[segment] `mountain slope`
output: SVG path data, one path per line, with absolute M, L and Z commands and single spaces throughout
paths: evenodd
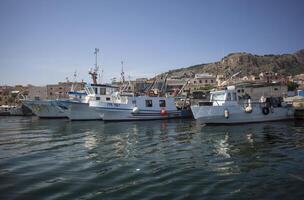
M 253 55 L 249 53 L 242 52 L 238 53 L 232 53 L 226 56 L 217 62 L 205 64 L 201 64 L 179 69 L 168 71 L 169 77 L 193 77 L 194 74 L 199 73 L 210 73 L 215 75 L 219 74 L 223 74 L 226 78 L 229 77 L 235 73 L 241 71 L 241 76 L 250 75 L 259 75 L 260 72 L 271 71 L 285 75 L 294 75 L 304 73 L 304 49 L 303 49 L 293 54 L 271 55 Z

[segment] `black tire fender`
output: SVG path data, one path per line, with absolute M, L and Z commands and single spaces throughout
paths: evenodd
M 270 111 L 268 107 L 264 107 L 262 108 L 262 112 L 264 115 L 268 115 Z

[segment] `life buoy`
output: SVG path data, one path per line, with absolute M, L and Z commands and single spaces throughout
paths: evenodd
M 163 117 L 164 116 L 168 114 L 166 110 L 165 109 L 161 109 L 160 113 Z
M 268 115 L 269 113 L 269 108 L 268 107 L 264 107 L 263 106 L 262 111 L 264 115 Z

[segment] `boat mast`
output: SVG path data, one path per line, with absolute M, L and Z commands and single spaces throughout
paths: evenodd
M 123 66 L 123 61 L 121 61 L 121 80 L 123 84 L 125 81 L 124 73 Z
M 89 72 L 89 73 L 91 76 L 94 84 L 97 84 L 97 78 L 98 72 L 97 74 L 98 70 L 97 59 L 97 54 L 99 51 L 98 47 L 97 49 L 96 47 L 94 52 L 95 56 L 95 66 L 94 71 L 92 68 Z

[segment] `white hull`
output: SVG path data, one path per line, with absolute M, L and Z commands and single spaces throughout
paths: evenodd
M 108 121 L 115 121 L 138 120 L 152 120 L 159 119 L 178 118 L 182 116 L 182 111 L 177 109 L 173 98 L 157 97 L 141 96 L 136 97 L 126 97 L 118 98 L 118 100 L 113 102 L 90 101 L 90 107 L 91 107 L 102 116 L 103 120 Z M 164 105 L 160 106 L 160 102 L 164 102 Z M 152 105 L 147 105 L 147 100 Z
M 97 112 L 91 107 L 90 108 L 88 103 L 70 103 L 68 106 L 68 108 L 67 115 L 70 120 L 102 120 L 102 114 Z
M 175 111 L 167 112 L 167 114 L 163 115 L 161 114 L 159 110 L 151 111 L 152 110 L 147 111 L 143 111 L 143 110 L 137 113 L 133 113 L 131 109 L 111 109 L 105 108 L 95 107 L 95 111 L 99 113 L 102 117 L 104 121 L 118 121 L 145 120 L 167 119 L 172 118 L 177 118 L 181 117 L 181 111 Z
M 40 118 L 66 118 L 67 116 L 66 112 L 57 105 L 56 101 L 40 100 L 26 100 L 22 101 L 22 103 L 31 110 L 34 114 Z
M 263 114 L 261 105 L 256 105 L 251 108 L 253 108 L 251 113 L 246 113 L 243 108 L 239 104 L 234 106 L 191 106 L 191 108 L 194 118 L 204 123 L 209 124 L 219 124 L 242 123 L 251 123 L 258 122 L 273 121 L 293 119 L 294 117 L 294 109 L 290 107 L 284 107 L 270 108 L 268 114 Z M 229 111 L 228 112 L 228 116 L 225 117 L 225 110 Z

